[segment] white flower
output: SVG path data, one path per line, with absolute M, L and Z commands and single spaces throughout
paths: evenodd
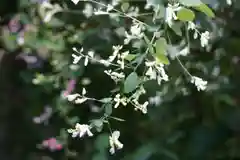
M 147 102 L 144 102 L 144 104 L 139 104 L 139 103 L 135 98 L 133 101 L 135 108 L 135 110 L 141 110 L 143 114 L 146 114 L 147 112 L 147 107 L 149 103 L 150 102 L 145 101 Z
M 155 95 L 157 96 L 149 97 L 149 103 L 154 105 L 157 106 L 161 104 L 162 100 L 162 99 L 159 95 Z
M 82 56 L 80 55 L 79 56 L 75 54 L 72 54 L 73 60 L 73 64 L 76 64 L 81 60 Z M 83 50 L 83 48 L 81 48 L 80 53 L 75 47 L 71 49 L 73 49 L 73 51 L 78 52 L 76 53 L 82 54 Z
M 108 4 L 107 7 L 107 12 L 112 11 L 114 8 L 114 6 L 110 4 Z
M 114 131 L 110 137 L 109 135 L 109 140 L 110 148 L 109 152 L 112 154 L 116 153 L 115 152 L 115 148 L 118 149 L 122 149 L 123 148 L 123 144 L 118 140 L 120 136 L 120 132 L 118 131 Z
M 205 90 L 207 87 L 207 81 L 205 81 L 202 79 L 198 77 L 194 76 L 192 76 L 191 80 L 191 84 L 192 83 L 196 86 L 198 91 L 203 90 Z
M 92 59 L 94 56 L 94 52 L 93 51 L 89 51 L 87 56 L 85 58 L 84 62 L 84 66 L 87 66 L 89 61 L 89 57 L 90 58 Z
M 92 16 L 93 14 L 93 8 L 91 4 L 87 3 L 87 5 L 86 3 L 83 10 L 83 14 L 88 18 Z
M 79 95 L 80 97 L 80 95 L 76 93 L 77 94 L 71 94 L 67 95 L 67 100 L 71 102 L 71 101 L 75 100 Z
M 125 78 L 125 76 L 123 72 L 119 73 L 115 72 L 113 72 L 110 70 L 105 70 L 104 73 L 105 73 L 111 77 L 111 79 L 112 79 L 117 82 L 118 81 L 124 78 Z
M 76 5 L 77 5 L 80 0 L 70 0 Z
M 200 39 L 202 48 L 203 46 L 204 48 L 207 44 L 208 46 L 208 42 L 210 38 L 210 33 L 207 31 L 205 31 L 205 32 L 201 34 L 201 38 Z
M 197 39 L 198 38 L 198 34 L 197 30 L 195 30 L 194 35 L 194 39 Z
M 133 6 L 129 8 L 128 11 L 127 15 L 131 17 L 137 17 L 139 14 L 139 8 L 137 7 L 133 7 Z
M 188 55 L 189 51 L 189 47 L 187 45 L 186 47 L 182 49 L 179 53 L 179 55 L 185 56 Z
M 149 77 L 150 80 L 153 80 L 151 79 L 157 80 L 158 84 L 160 85 L 162 80 L 166 81 L 170 80 L 168 79 L 168 75 L 165 72 L 164 67 L 163 69 L 164 65 L 160 63 L 157 62 L 157 61 L 154 61 L 150 62 L 145 62 L 145 64 L 148 68 L 149 67 L 145 74 L 148 78 Z
M 189 29 L 193 30 L 197 27 L 196 26 L 193 22 L 189 21 L 191 22 L 188 22 L 188 30 L 191 30 Z
M 119 60 L 117 62 L 121 67 L 121 69 L 124 69 L 125 65 L 124 61 L 125 57 L 129 54 L 129 51 L 125 51 L 127 52 L 124 52 L 120 55 L 118 56 Z
M 136 91 L 131 97 L 135 99 L 136 100 L 138 100 L 141 95 L 146 93 L 146 92 L 143 86 L 140 87 L 140 88 L 136 90 Z
M 49 11 L 45 12 L 45 17 L 44 15 L 43 22 L 45 22 L 46 23 L 50 21 L 53 15 L 61 11 L 62 9 L 59 5 L 55 4 L 56 5 L 51 5 L 50 3 L 46 2 L 44 4 L 45 6 L 43 7 L 50 9 Z
M 111 63 L 107 60 L 102 59 L 98 61 L 100 62 L 98 63 L 100 63 L 107 67 L 110 66 Z
M 114 106 L 114 108 L 117 108 L 121 103 L 124 107 L 125 106 L 127 105 L 127 101 L 126 97 L 120 98 L 120 94 L 117 94 L 114 99 L 114 100 L 116 103 Z
M 76 124 L 74 129 L 68 129 L 68 133 L 72 134 L 73 139 L 74 138 L 78 136 L 81 138 L 82 137 L 86 134 L 89 136 L 93 136 L 93 134 L 90 130 L 91 128 L 90 126 L 85 124 L 80 124 L 78 123 Z
M 113 6 L 117 6 L 119 4 L 121 0 L 112 0 L 112 4 Z
M 155 70 L 153 69 L 155 62 L 145 62 L 145 65 L 149 67 L 145 74 L 147 77 L 148 75 L 150 79 L 154 79 L 155 80 L 157 76 L 157 74 Z
M 226 0 L 226 1 L 228 5 L 232 5 L 232 0 Z
M 138 23 L 135 23 L 132 27 L 131 25 L 130 32 L 132 34 L 128 34 L 128 32 L 125 32 L 125 36 L 126 38 L 124 40 L 124 44 L 128 44 L 132 39 L 141 39 L 144 35 L 142 32 L 143 28 L 144 29 L 142 25 Z
M 132 35 L 137 36 L 140 38 L 142 37 L 143 33 L 141 33 L 142 28 L 140 24 L 138 23 L 134 24 L 136 25 L 131 26 L 130 31 Z
M 113 62 L 114 60 L 117 56 L 119 52 L 122 48 L 124 46 L 121 45 L 117 45 L 119 46 L 113 46 L 113 53 L 110 57 L 109 55 L 108 61 L 110 62 Z
M 165 22 L 171 27 L 173 23 L 173 20 L 177 20 L 177 16 L 176 16 L 175 12 L 181 9 L 181 6 L 180 8 L 178 3 L 174 4 L 175 5 L 168 4 L 168 7 L 166 9 L 165 18 Z
M 80 95 L 79 96 L 75 101 L 76 104 L 81 104 L 88 100 L 88 99 L 89 98 L 85 97 L 86 93 L 86 89 L 84 87 L 82 90 L 82 94 Z
M 93 13 L 95 14 L 93 15 L 105 15 L 109 14 L 109 12 L 103 11 L 99 9 L 97 10 L 95 9 Z
M 76 64 L 81 60 L 82 56 L 79 56 L 75 54 L 72 54 L 72 56 L 74 59 L 73 60 L 73 64 Z

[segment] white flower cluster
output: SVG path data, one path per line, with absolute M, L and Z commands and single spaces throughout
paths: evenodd
M 44 2 L 40 4 L 39 11 L 39 12 L 43 19 L 43 22 L 47 23 L 51 21 L 49 20 L 51 20 L 53 15 L 57 13 L 62 11 L 62 9 L 60 5 L 56 4 L 52 5 L 52 4 L 46 1 L 44 1 Z
M 90 137 L 94 136 L 93 135 L 93 132 L 92 134 L 91 129 L 92 127 L 86 124 L 82 124 L 76 123 L 75 128 L 71 129 L 67 129 L 68 133 L 72 134 L 73 139 L 74 138 L 78 137 L 81 138 L 86 135 Z M 117 150 L 118 150 L 123 148 L 123 144 L 119 141 L 120 133 L 120 131 L 114 131 L 109 137 L 109 141 L 110 147 L 109 152 L 112 154 L 114 154 L 117 148 Z
M 144 35 L 144 33 L 142 31 L 145 29 L 143 25 L 139 23 L 136 23 L 132 25 L 130 29 L 130 35 L 126 30 L 125 32 L 125 36 L 126 38 L 124 40 L 124 44 L 129 44 L 130 41 L 136 39 L 142 39 Z
M 201 78 L 194 76 L 192 76 L 191 80 L 191 84 L 192 83 L 196 86 L 198 91 L 205 90 L 207 87 L 207 81 L 205 81 Z
M 110 137 L 109 135 L 109 140 L 110 148 L 109 152 L 112 154 L 116 153 L 115 152 L 115 149 L 122 149 L 123 148 L 123 144 L 118 140 L 120 136 L 120 131 L 114 131 Z
M 182 7 L 179 6 L 179 3 L 177 3 L 173 5 L 168 3 L 168 6 L 166 7 L 165 16 L 165 22 L 171 27 L 173 25 L 173 21 L 178 19 L 175 12 L 179 11 Z
M 71 102 L 73 102 L 77 104 L 81 104 L 88 100 L 88 99 L 89 98 L 85 97 L 86 93 L 87 93 L 85 88 L 83 88 L 82 91 L 81 95 L 77 93 L 73 94 L 70 94 L 66 96 L 67 100 Z
M 90 131 L 91 127 L 89 125 L 85 124 L 80 124 L 78 123 L 76 124 L 74 129 L 68 129 L 68 133 L 72 134 L 73 139 L 74 138 L 78 136 L 81 138 L 82 137 L 87 134 L 87 135 L 91 137 L 92 135 L 93 137 L 93 133 Z
M 210 33 L 208 31 L 202 32 L 204 33 L 200 33 L 197 29 L 196 25 L 192 22 L 188 22 L 188 30 L 194 30 L 194 39 L 197 39 L 199 34 L 200 36 L 200 40 L 202 48 L 203 47 L 207 46 L 210 38 Z
M 78 51 L 74 46 L 73 51 L 74 51 L 78 53 L 79 53 L 79 55 L 73 54 L 72 55 L 73 59 L 74 57 L 73 64 L 77 64 L 83 57 L 85 57 L 84 62 L 84 66 L 87 66 L 89 61 L 89 59 L 94 59 L 94 52 L 92 51 L 88 51 L 87 55 L 83 55 L 82 52 L 83 52 L 83 48 L 82 47 L 80 51 Z
M 226 0 L 226 2 L 228 5 L 232 5 L 232 0 Z
M 76 65 L 82 58 L 84 61 L 84 66 L 88 65 L 89 61 L 95 61 L 104 65 L 107 67 L 111 66 L 116 67 L 116 69 L 110 68 L 104 70 L 104 73 L 117 83 L 124 82 L 124 87 L 128 80 L 132 78 L 130 74 L 127 79 L 124 72 L 124 68 L 134 68 L 133 72 L 136 76 L 132 79 L 136 81 L 133 89 L 124 93 L 117 91 L 113 96 L 98 100 L 94 98 L 86 97 L 87 92 L 85 88 L 83 88 L 81 94 L 76 93 L 67 95 L 66 99 L 77 104 L 81 104 L 89 100 L 96 101 L 104 104 L 110 104 L 114 109 L 122 106 L 126 106 L 130 104 L 137 110 L 141 111 L 145 115 L 148 111 L 148 103 L 158 105 L 162 103 L 162 97 L 158 95 L 154 97 L 150 97 L 148 101 L 142 102 L 139 100 L 141 95 L 146 93 L 142 83 L 149 80 L 153 80 L 157 81 L 158 85 L 161 85 L 162 81 L 169 81 L 169 78 L 164 69 L 164 64 L 157 59 L 151 61 L 147 59 L 149 48 L 147 48 L 145 56 L 135 68 L 134 67 L 135 63 L 127 63 L 132 55 L 137 62 L 138 54 L 134 55 L 128 50 L 123 52 L 123 45 L 117 45 L 112 47 L 112 54 L 106 59 L 102 59 L 100 56 L 96 55 L 94 51 L 88 51 L 87 54 L 83 54 L 83 47 L 79 51 L 75 48 L 72 50 L 78 54 L 72 54 L 73 64 Z M 83 13 L 86 17 L 90 17 L 94 14 L 97 15 L 108 14 L 112 19 L 114 14 L 120 17 L 119 15 L 133 19 L 133 24 L 131 25 L 129 30 L 123 30 L 122 34 L 124 34 L 124 46 L 132 42 L 139 42 L 145 37 L 144 31 L 148 25 L 136 19 L 139 9 L 133 7 L 127 8 L 128 12 L 121 12 L 114 8 L 116 6 L 120 4 L 120 0 L 114 0 L 109 4 L 104 4 L 94 0 L 90 0 L 99 6 L 99 8 L 94 10 L 92 4 L 86 4 Z M 96 125 L 89 124 L 91 125 L 77 123 L 73 129 L 69 129 L 68 132 L 74 137 L 83 137 L 84 135 L 93 136 L 91 129 Z M 177 3 L 173 4 L 168 4 L 165 14 L 165 21 L 171 28 L 177 17 L 176 12 L 183 8 Z M 207 31 L 200 33 L 193 22 L 188 22 L 188 26 L 187 30 L 194 30 L 194 39 L 197 39 L 200 35 L 201 46 L 203 47 L 207 46 L 210 38 L 210 33 Z M 109 153 L 114 154 L 119 149 L 123 149 L 123 144 L 119 141 L 120 133 L 119 131 L 114 131 L 109 137 L 110 148 Z M 191 82 L 196 86 L 198 91 L 205 90 L 207 86 L 207 82 L 200 78 L 191 75 L 184 66 L 178 58 L 178 60 L 182 67 L 188 74 L 191 78 Z M 190 51 L 190 45 L 185 47 L 181 46 L 176 47 L 172 45 L 172 51 L 176 52 L 173 54 L 167 54 L 174 59 L 179 55 L 186 56 Z M 144 61 L 146 72 L 142 77 L 138 77 L 136 70 L 139 65 Z M 161 37 L 161 33 L 159 36 L 154 35 L 151 41 L 147 42 L 147 45 L 153 45 L 157 38 Z M 107 121 L 107 118 L 113 118 L 110 113 L 101 118 L 101 124 Z M 71 0 L 76 4 L 80 1 L 78 0 Z M 166 48 L 166 52 L 171 49 Z
M 164 67 L 163 69 L 164 65 L 161 63 L 157 62 L 157 60 L 149 62 L 147 62 L 149 61 L 145 62 L 146 67 L 148 67 L 148 68 L 145 74 L 148 78 L 148 79 L 153 80 L 157 80 L 158 84 L 160 85 L 162 81 L 162 80 L 167 81 L 169 80 L 168 76 L 165 72 Z

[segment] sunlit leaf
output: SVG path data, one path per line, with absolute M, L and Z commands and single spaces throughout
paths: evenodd
M 210 8 L 205 4 L 201 4 L 201 5 L 194 7 L 196 9 L 206 14 L 208 17 L 213 18 L 215 17 L 215 15 L 211 8 Z
M 166 51 L 167 43 L 165 39 L 166 38 L 159 38 L 156 42 L 156 47 L 155 45 L 156 50 L 156 54 L 155 55 L 157 60 L 161 63 L 165 64 L 169 64 L 169 61 L 166 55 Z
M 185 8 L 183 8 L 177 12 L 177 16 L 179 20 L 184 21 L 193 21 L 195 18 L 195 14 L 192 10 Z

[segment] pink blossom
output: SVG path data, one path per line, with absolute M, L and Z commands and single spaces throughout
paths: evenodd
M 48 139 L 43 141 L 42 143 L 42 147 L 49 149 L 51 151 L 57 151 L 62 149 L 63 148 L 62 144 L 59 143 L 56 139 L 57 138 L 50 138 Z
M 66 90 L 64 92 L 64 96 L 66 96 L 72 93 L 75 88 L 76 82 L 76 80 L 74 79 L 72 79 L 68 82 Z

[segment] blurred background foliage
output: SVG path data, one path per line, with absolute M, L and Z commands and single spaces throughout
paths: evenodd
M 176 60 L 171 60 L 171 65 L 166 69 L 171 79 L 168 83 L 159 86 L 151 81 L 145 85 L 149 97 L 155 97 L 147 115 L 136 112 L 130 107 L 123 107 L 113 111 L 113 115 L 125 120 L 124 122 L 110 120 L 112 128 L 121 131 L 121 140 L 124 144 L 124 149 L 111 157 L 108 152 L 108 141 L 109 129 L 104 127 L 100 133 L 95 133 L 94 138 L 73 139 L 66 134 L 66 129 L 71 127 L 77 122 L 86 123 L 90 120 L 99 118 L 103 113 L 100 104 L 91 102 L 75 106 L 63 100 L 62 93 L 66 88 L 68 81 L 72 79 L 77 81 L 75 91 L 80 92 L 82 87 L 86 87 L 90 97 L 103 98 L 113 89 L 114 83 L 103 73 L 105 66 L 93 63 L 85 69 L 82 63 L 77 66 L 72 66 L 72 47 L 80 48 L 84 46 L 84 50 L 94 50 L 100 57 L 105 58 L 112 54 L 112 45 L 123 44 L 122 31 L 123 27 L 131 26 L 131 20 L 124 18 L 115 21 L 107 16 L 95 16 L 87 18 L 82 12 L 86 3 L 80 2 L 75 6 L 71 1 L 59 0 L 51 1 L 57 3 L 64 8 L 64 12 L 56 13 L 48 23 L 44 23 L 39 12 L 40 0 L 0 0 L 1 21 L 0 80 L 0 104 L 1 108 L 0 115 L 0 156 L 2 160 L 52 160 L 70 159 L 83 160 L 104 160 L 108 159 L 135 160 L 240 160 L 240 111 L 239 107 L 240 71 L 239 53 L 240 49 L 240 23 L 239 19 L 240 7 L 240 1 L 236 0 L 230 7 L 225 0 L 202 0 L 215 10 L 216 18 L 212 19 L 197 13 L 197 21 L 204 30 L 210 30 L 213 34 L 213 38 L 209 47 L 205 50 L 201 48 L 199 42 L 191 41 L 191 55 L 180 58 L 193 75 L 198 75 L 209 81 L 209 86 L 206 92 L 197 92 L 195 87 L 187 83 L 182 70 Z M 56 137 L 63 146 L 62 150 L 53 152 L 37 147 L 42 141 L 51 137 Z M 50 106 L 53 110 L 51 116 L 46 123 L 39 124 L 33 121 L 33 118 L 43 113 L 46 106 Z M 129 1 L 130 5 L 139 6 L 142 13 L 146 12 L 144 8 L 145 2 Z M 169 29 L 174 42 L 179 42 L 179 37 Z M 139 18 L 144 21 L 151 23 L 151 17 L 146 15 Z M 148 3 L 157 4 L 161 1 L 148 0 Z M 13 33 L 11 26 L 17 28 Z M 135 52 L 129 45 L 129 51 Z

